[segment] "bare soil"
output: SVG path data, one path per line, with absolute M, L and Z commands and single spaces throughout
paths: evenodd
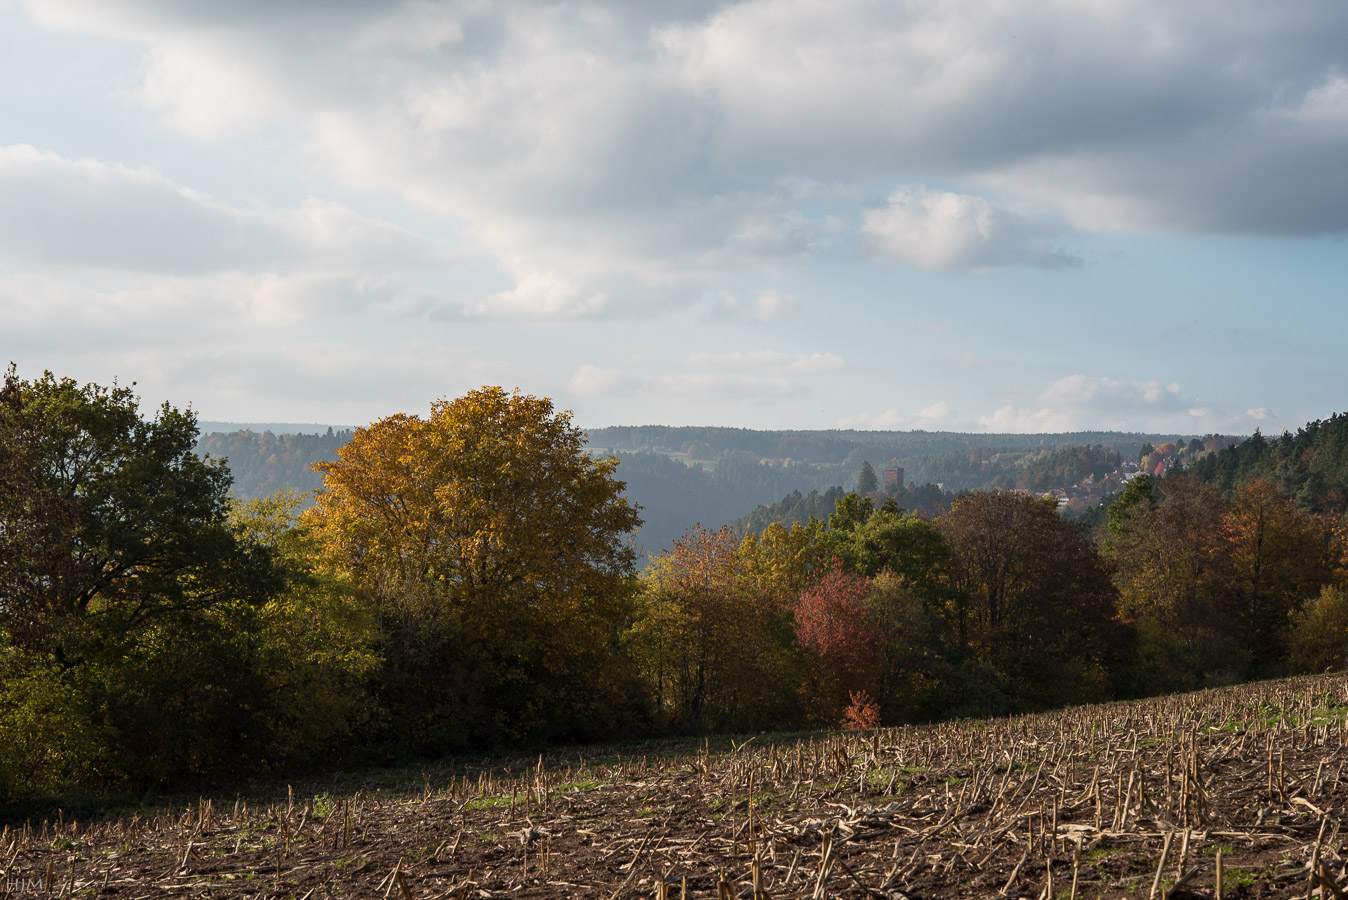
M 1224 898 L 1345 897 L 1348 881 L 1345 839 L 1348 676 L 1337 674 L 1020 717 L 811 736 L 656 747 L 641 755 L 597 750 L 427 773 L 417 786 L 291 791 L 252 803 L 202 800 L 187 807 L 88 823 L 46 822 L 0 832 L 0 896 L 487 898 L 491 897 L 720 898 L 1187 898 L 1216 896 L 1219 870 Z

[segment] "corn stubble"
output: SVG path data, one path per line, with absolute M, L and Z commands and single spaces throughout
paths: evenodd
M 343 793 L 281 791 L 268 802 L 201 800 L 177 809 L 83 823 L 51 820 L 0 829 L 0 896 L 481 898 L 485 897 L 724 898 L 1005 898 L 1344 897 L 1348 882 L 1342 815 L 1347 800 L 1348 676 L 1337 674 L 1018 717 L 796 737 L 651 745 L 640 751 L 592 748 L 479 768 L 451 767 L 417 774 L 416 782 Z

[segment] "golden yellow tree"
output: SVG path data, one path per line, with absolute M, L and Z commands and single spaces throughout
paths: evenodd
M 741 542 L 737 554 L 742 566 L 742 576 L 754 584 L 758 592 L 771 600 L 778 611 L 789 610 L 800 592 L 813 584 L 819 575 L 815 570 L 821 568 L 817 543 L 817 530 L 794 523 L 789 530 L 779 523 L 771 523 L 759 535 L 749 532 Z
M 712 531 L 696 527 L 676 541 L 669 552 L 655 559 L 645 574 L 630 642 L 661 719 L 668 726 L 679 729 L 751 730 L 800 720 L 795 690 L 800 674 L 791 634 L 789 607 L 772 583 L 746 571 L 744 550 L 727 527 Z
M 623 498 L 614 458 L 590 459 L 581 431 L 546 399 L 488 386 L 459 398 L 432 403 L 429 418 L 398 414 L 357 430 L 336 461 L 317 464 L 325 483 L 308 517 L 330 563 L 350 575 L 358 590 L 381 611 L 389 639 L 385 692 L 408 718 L 422 722 L 422 739 L 431 746 L 459 743 L 485 736 L 511 739 L 584 733 L 615 703 L 621 674 L 616 645 L 627 615 L 634 556 L 624 537 L 639 525 L 638 512 Z

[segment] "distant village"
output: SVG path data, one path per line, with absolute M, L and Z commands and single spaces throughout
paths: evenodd
M 1077 484 L 1052 489 L 1035 495 L 1045 499 L 1057 500 L 1060 509 L 1066 512 L 1078 513 L 1097 506 L 1107 498 L 1123 490 L 1126 484 L 1144 472 L 1139 462 L 1125 462 L 1117 469 L 1097 480 L 1089 474 Z M 1153 471 L 1158 475 L 1163 475 L 1178 463 L 1173 460 L 1162 460 Z M 1016 490 L 1017 493 L 1029 494 L 1029 491 Z
M 1090 474 L 1074 484 L 1066 485 L 1035 493 L 1021 489 L 1013 489 L 1014 493 L 1031 494 L 1047 500 L 1057 500 L 1060 510 L 1068 513 L 1079 514 L 1100 504 L 1108 498 L 1122 491 L 1129 482 L 1143 474 L 1159 478 L 1178 468 L 1184 468 L 1199 457 L 1215 452 L 1238 441 L 1233 437 L 1213 436 L 1206 441 L 1192 440 L 1186 445 L 1165 442 L 1155 446 L 1144 445 L 1138 462 L 1125 461 L 1117 468 L 1097 478 Z
M 1129 482 L 1144 474 L 1159 478 L 1176 469 L 1183 469 L 1197 459 L 1238 441 L 1234 437 L 1212 436 L 1205 440 L 1194 439 L 1186 443 L 1164 442 L 1157 445 L 1143 444 L 1137 461 L 1123 460 L 1116 468 L 1102 474 L 1089 474 L 1074 483 L 1058 485 L 1046 490 L 1036 491 L 1020 487 L 993 487 L 993 491 L 1019 494 L 1055 501 L 1064 514 L 1077 515 L 1098 506 L 1123 490 Z M 904 488 L 904 468 L 892 465 L 883 469 L 882 489 L 868 492 L 867 496 L 877 505 Z M 936 482 L 935 487 L 942 491 L 947 487 L 944 483 Z

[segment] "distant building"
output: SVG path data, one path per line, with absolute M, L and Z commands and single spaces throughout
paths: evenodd
M 890 494 L 896 493 L 904 488 L 904 476 L 905 473 L 903 467 L 888 467 L 883 470 L 883 485 L 885 493 Z

